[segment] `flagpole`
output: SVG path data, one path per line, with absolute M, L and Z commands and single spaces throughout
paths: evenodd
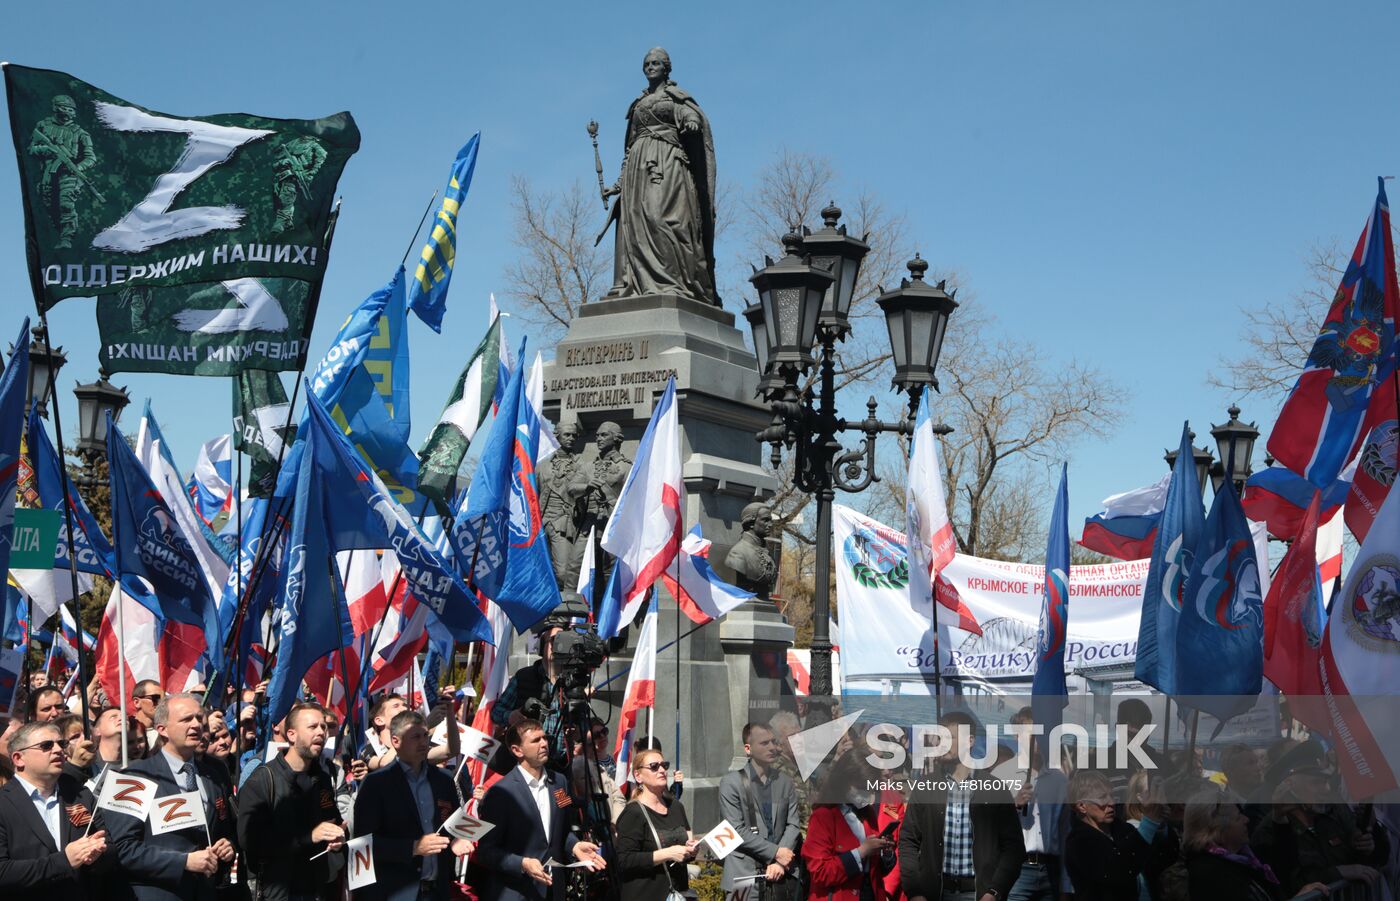
M 235 582 L 236 591 L 234 596 L 236 604 L 242 597 L 242 564 L 244 523 L 242 502 L 243 454 L 241 450 L 242 439 L 241 432 L 236 438 L 233 452 L 236 459 L 236 479 L 234 489 L 234 499 L 236 523 Z M 242 622 L 234 633 L 236 650 L 234 664 L 236 671 L 231 680 L 235 688 L 233 705 L 235 725 L 239 720 L 242 704 L 242 692 L 245 686 L 247 660 L 242 643 L 235 638 L 241 631 Z M 241 752 L 233 755 L 233 775 L 236 785 L 241 773 Z M 235 411 L 232 424 L 237 432 L 239 428 L 237 412 Z M 240 408 L 241 404 L 241 376 L 235 375 L 235 383 L 240 389 Z M 220 702 L 215 696 L 215 704 Z
M 655 701 L 653 697 L 653 703 L 648 707 L 647 728 L 647 746 L 651 747 L 654 737 L 654 721 Z M 636 653 L 641 650 L 638 647 L 634 652 L 633 664 L 636 664 Z M 654 594 L 655 590 L 654 586 L 648 589 L 648 594 Z M 654 630 L 656 625 L 654 620 L 652 624 L 653 628 L 652 640 L 655 640 Z M 654 667 L 655 655 L 654 650 L 652 655 Z M 659 609 L 656 614 L 656 618 L 659 619 Z M 652 615 L 649 609 L 647 615 Z M 647 606 L 650 607 L 650 599 Z
M 66 539 L 74 617 L 79 629 L 82 630 L 81 601 L 74 537 L 73 500 L 69 490 L 70 483 L 65 468 L 66 457 L 61 424 L 61 406 L 54 391 L 54 379 L 50 379 L 48 390 L 53 399 L 52 405 L 55 433 L 55 441 L 61 477 L 60 481 L 64 495 L 64 510 L 66 526 Z M 91 721 L 87 687 L 89 683 L 88 670 L 79 640 L 78 659 L 79 680 L 83 687 L 80 698 L 83 723 L 83 734 L 85 738 L 91 738 Z M 52 356 L 51 340 L 45 311 L 41 309 L 40 318 L 46 355 Z M 124 649 L 120 649 L 119 658 L 124 658 Z M 36 301 L 40 295 L 36 294 Z
M 661 653 L 678 643 L 680 639 L 688 636 L 717 620 L 707 620 L 706 622 L 695 625 L 672 641 L 657 648 L 657 654 Z M 617 674 L 610 676 L 602 682 L 594 686 L 595 693 L 610 684 L 614 681 L 627 675 L 631 670 L 630 664 Z
M 129 694 L 126 683 L 126 665 L 124 654 L 126 645 L 124 623 L 125 594 L 121 591 L 120 584 L 116 583 L 113 588 L 117 601 L 117 609 L 118 657 L 117 664 L 120 699 L 119 704 L 121 715 L 122 742 L 121 757 L 123 769 L 129 765 L 128 754 L 128 702 Z
M 401 267 L 406 266 L 409 257 L 418 242 L 418 236 L 422 228 L 432 209 L 438 195 L 438 191 L 435 188 L 431 197 L 425 208 L 401 262 Z
M 681 718 L 680 714 L 681 686 L 681 612 L 679 596 L 673 598 L 676 604 L 675 629 L 677 636 L 675 642 L 676 652 L 675 687 L 676 698 L 675 745 L 673 750 L 674 762 L 673 774 L 680 766 Z M 682 590 L 680 584 L 680 556 L 682 552 L 678 538 L 676 553 L 674 560 L 677 594 Z M 678 534 L 684 534 L 683 520 L 679 523 Z

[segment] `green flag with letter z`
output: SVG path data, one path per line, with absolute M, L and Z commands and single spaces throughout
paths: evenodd
M 293 279 L 315 283 L 325 272 L 324 242 L 336 185 L 348 159 L 359 148 L 360 134 L 349 112 L 314 120 L 275 119 L 242 114 L 185 117 L 159 113 L 134 105 L 64 73 L 7 64 L 4 71 L 12 134 L 19 164 L 31 279 L 41 311 L 70 296 L 107 296 L 135 288 L 235 282 L 240 279 Z M 243 299 L 228 301 L 226 323 L 254 317 Z M 277 320 L 265 297 L 257 297 L 259 315 Z M 207 303 L 189 311 L 209 310 Z

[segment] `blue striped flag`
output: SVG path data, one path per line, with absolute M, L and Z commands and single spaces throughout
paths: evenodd
M 446 299 L 456 255 L 457 220 L 460 209 L 470 187 L 476 162 L 480 136 L 478 132 L 463 146 L 456 156 L 430 236 L 423 248 L 409 290 L 409 307 L 435 331 L 440 332 L 446 308 Z

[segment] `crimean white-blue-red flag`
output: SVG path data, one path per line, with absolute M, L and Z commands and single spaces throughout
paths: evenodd
M 653 599 L 638 636 L 633 658 L 630 668 L 617 730 L 617 743 L 613 752 L 617 767 L 615 776 L 618 785 L 624 785 L 631 780 L 631 763 L 632 747 L 638 739 L 648 737 L 640 725 L 642 711 L 654 709 L 656 694 L 656 678 L 657 644 L 656 627 L 658 616 L 657 605 Z
M 1223 721 L 1249 709 L 1262 688 L 1264 627 L 1262 586 L 1254 538 L 1230 479 L 1225 479 L 1216 494 L 1199 539 L 1184 588 L 1176 638 L 1175 693 L 1186 703 Z
M 593 606 L 597 572 L 596 553 L 596 545 L 597 539 L 596 528 L 591 525 L 581 562 L 577 592 L 589 606 L 590 622 L 593 618 L 592 610 Z
M 1396 364 L 1396 313 L 1400 305 L 1388 204 L 1383 180 L 1378 179 L 1377 198 L 1309 357 L 1270 434 L 1268 449 L 1280 464 L 1301 475 L 1319 489 L 1328 490 L 1347 464 L 1355 457 L 1372 426 L 1396 412 L 1376 403 L 1377 388 L 1393 376 Z
M 1103 501 L 1104 510 L 1086 519 L 1079 544 L 1083 547 L 1119 560 L 1137 560 L 1150 558 L 1171 478 L 1170 473 L 1155 484 L 1112 495 Z
M 680 550 L 683 527 L 684 492 L 675 380 L 672 376 L 658 402 L 637 450 L 636 457 L 601 537 L 601 548 L 615 556 L 614 568 L 597 616 L 600 636 L 610 639 L 632 622 L 643 605 L 649 588 L 672 564 Z
M 1036 667 L 1032 685 L 1032 702 L 1036 710 L 1036 722 L 1050 727 L 1058 722 L 1059 713 L 1067 702 L 1066 679 L 1064 664 L 1069 608 L 1070 545 L 1068 530 L 1067 465 L 1062 465 L 1061 479 L 1052 513 L 1047 542 L 1042 608 L 1036 646 Z
M 1149 564 L 1140 620 L 1135 675 L 1137 679 L 1168 694 L 1175 694 L 1176 638 L 1185 585 L 1205 522 L 1205 513 L 1201 498 L 1201 488 L 1194 460 L 1189 423 L 1184 423 L 1180 442 Z
M 663 584 L 676 600 L 682 612 L 695 623 L 703 624 L 721 617 L 755 595 L 726 582 L 710 567 L 709 558 L 712 542 L 704 538 L 698 522 L 686 536 L 676 559 L 676 566 L 662 574 Z M 585 563 L 589 562 L 585 551 Z
M 917 415 L 908 466 L 906 501 L 906 533 L 909 537 L 910 602 L 916 613 L 935 620 L 933 606 L 935 599 L 934 581 L 938 573 L 956 556 L 956 542 L 949 516 L 937 443 L 929 410 L 932 401 L 926 386 Z M 949 640 L 946 624 L 940 623 L 940 642 Z

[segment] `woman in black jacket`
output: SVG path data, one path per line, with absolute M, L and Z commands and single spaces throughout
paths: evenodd
M 698 842 L 691 837 L 686 811 L 680 801 L 672 799 L 667 791 L 667 775 L 670 765 L 658 751 L 649 749 L 637 753 L 632 766 L 632 779 L 639 789 L 617 819 L 615 845 L 621 878 L 620 901 L 664 901 L 671 892 L 687 893 L 688 889 L 687 863 L 695 857 Z
M 1071 780 L 1069 789 L 1075 820 L 1066 844 L 1064 864 L 1073 885 L 1075 901 L 1139 901 L 1138 875 L 1145 870 L 1149 854 L 1149 845 L 1135 828 L 1116 819 L 1111 785 L 1106 777 L 1097 772 L 1081 771 Z
M 1286 893 L 1275 873 L 1255 855 L 1248 845 L 1249 821 L 1243 809 L 1243 799 L 1231 792 L 1215 787 L 1201 792 L 1191 798 L 1186 807 L 1183 846 L 1183 857 L 1189 877 L 1190 898 L 1194 901 L 1282 901 Z M 1311 883 L 1299 889 L 1297 895 L 1325 888 L 1321 883 Z

